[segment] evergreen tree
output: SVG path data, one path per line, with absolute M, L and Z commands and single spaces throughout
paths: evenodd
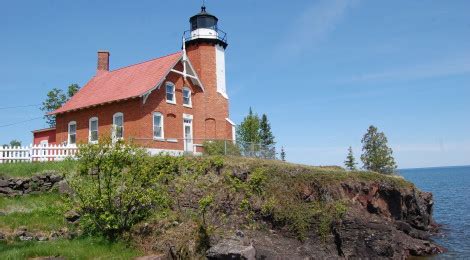
M 241 147 L 242 152 L 246 155 L 251 156 L 256 156 L 259 150 L 259 143 L 260 139 L 259 135 L 260 125 L 260 120 L 257 114 L 253 113 L 251 106 L 248 115 L 244 119 L 241 124 L 237 128 L 237 142 Z
M 284 148 L 285 147 L 281 147 L 281 151 L 280 154 L 281 160 L 285 162 L 286 160 L 286 154 Z
M 47 123 L 50 127 L 54 127 L 56 123 L 56 119 L 55 115 L 47 115 L 47 113 L 51 112 L 59 108 L 68 101 L 71 97 L 77 93 L 80 88 L 77 84 L 72 84 L 68 86 L 66 95 L 61 89 L 55 88 L 48 92 L 46 100 L 42 104 L 41 110 L 45 112 L 46 114 L 44 117 Z
M 353 171 L 357 170 L 356 166 L 357 164 L 355 160 L 353 153 L 351 145 L 348 150 L 348 154 L 346 159 L 344 163 L 347 169 Z
M 397 167 L 394 159 L 392 155 L 392 149 L 388 147 L 388 142 L 386 137 L 383 132 L 378 132 L 378 129 L 374 126 L 371 125 L 366 133 L 362 139 L 363 149 L 362 147 L 363 154 L 361 155 L 361 159 L 364 165 L 364 168 L 368 170 L 378 172 L 384 174 L 393 174 Z
M 261 118 L 260 125 L 259 136 L 261 148 L 263 154 L 262 157 L 270 159 L 275 159 L 276 154 L 275 147 L 275 141 L 273 133 L 272 135 L 271 127 L 266 114 L 263 114 Z

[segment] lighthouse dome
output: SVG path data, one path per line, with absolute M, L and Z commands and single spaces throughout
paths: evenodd
M 223 48 L 227 48 L 226 33 L 218 28 L 218 18 L 215 16 L 207 12 L 205 6 L 202 6 L 200 12 L 193 16 L 189 18 L 190 25 L 189 36 L 185 31 L 185 36 L 186 44 L 196 43 L 201 42 L 209 42 L 221 45 Z

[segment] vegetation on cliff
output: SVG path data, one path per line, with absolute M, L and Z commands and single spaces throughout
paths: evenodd
M 38 210 L 46 203 L 63 205 L 51 214 L 52 230 L 63 225 L 75 234 L 70 242 L 49 242 L 39 245 L 34 242 L 6 242 L 2 245 L 6 253 L 21 247 L 28 251 L 28 256 L 55 255 L 65 255 L 64 251 L 45 250 L 40 249 L 49 243 L 70 244 L 70 248 L 88 243 L 103 236 L 114 242 L 103 247 L 113 247 L 118 242 L 123 256 L 130 257 L 137 254 L 165 254 L 169 257 L 187 258 L 204 257 L 210 251 L 214 254 L 214 246 L 234 235 L 250 238 L 259 255 L 282 255 L 290 248 L 304 248 L 299 252 L 293 252 L 285 257 L 316 255 L 321 256 L 393 256 L 410 254 L 403 245 L 382 245 L 382 239 L 393 241 L 390 235 L 401 236 L 418 249 L 426 248 L 413 254 L 429 254 L 435 248 L 432 244 L 424 245 L 425 239 L 423 234 L 432 221 L 428 208 L 430 199 L 419 199 L 423 196 L 412 184 L 398 177 L 379 174 L 371 172 L 347 171 L 339 167 L 315 167 L 286 163 L 281 161 L 217 156 L 193 157 L 149 156 L 138 148 L 120 144 L 113 146 L 103 143 L 98 145 L 91 145 L 81 151 L 76 162 L 66 162 L 68 169 L 52 165 L 63 171 L 69 184 L 74 190 L 67 203 L 54 199 L 57 194 L 43 195 L 44 203 L 35 201 L 37 197 L 31 196 L 20 199 L 33 200 L 20 205 L 35 205 Z M 347 237 L 362 229 L 360 234 L 378 234 L 374 230 L 379 224 L 393 229 L 371 238 L 370 243 L 378 243 L 377 249 L 370 251 L 353 251 L 363 245 L 349 244 Z M 79 221 L 67 225 L 56 215 L 71 209 L 80 215 Z M 395 220 L 401 220 L 408 231 L 422 237 L 418 239 L 394 229 Z M 19 225 L 12 222 L 6 227 L 0 227 L 0 232 L 14 233 Z M 0 211 L 19 204 L 9 197 L 8 202 L 0 203 Z M 366 219 L 375 219 L 375 227 L 361 226 Z M 43 232 L 51 229 L 36 227 Z M 25 174 L 23 169 L 17 175 Z

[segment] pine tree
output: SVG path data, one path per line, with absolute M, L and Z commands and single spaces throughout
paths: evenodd
M 283 146 L 282 145 L 280 154 L 281 160 L 285 162 L 286 160 L 286 154 Z
M 378 132 L 377 127 L 371 125 L 366 133 L 362 139 L 363 149 L 362 147 L 363 154 L 361 155 L 361 159 L 364 165 L 364 168 L 367 170 L 373 171 L 385 174 L 393 174 L 397 167 L 394 159 L 392 155 L 393 153 L 392 149 L 388 147 L 388 140 L 383 132 Z
M 275 159 L 276 154 L 275 147 L 275 139 L 273 133 L 272 135 L 271 127 L 266 114 L 263 114 L 261 118 L 260 125 L 259 135 L 260 143 L 262 151 L 262 157 L 270 159 Z
M 355 160 L 353 153 L 351 145 L 348 149 L 348 154 L 346 159 L 344 163 L 347 169 L 353 171 L 357 170 L 356 166 L 357 164 Z
M 237 128 L 237 143 L 241 146 L 242 150 L 245 155 L 252 156 L 256 155 L 259 149 L 258 145 L 260 140 L 259 134 L 260 126 L 260 120 L 257 114 L 254 113 L 251 107 L 250 107 L 248 115 L 244 119 L 241 124 Z

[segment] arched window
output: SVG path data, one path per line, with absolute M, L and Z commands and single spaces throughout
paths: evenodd
M 175 85 L 171 82 L 166 82 L 165 87 L 166 85 L 166 99 L 167 103 L 176 104 L 175 91 Z
M 163 139 L 164 137 L 164 127 L 163 116 L 162 114 L 158 112 L 154 112 L 153 115 L 153 138 L 156 139 Z
M 183 90 L 183 106 L 190 107 L 192 107 L 191 92 L 190 88 L 188 87 L 184 87 Z
M 124 118 L 123 113 L 119 112 L 113 115 L 113 131 L 112 136 L 113 140 L 123 139 L 124 133 L 123 135 L 124 129 Z
M 89 119 L 89 141 L 90 143 L 94 143 L 98 142 L 98 119 L 97 117 L 93 117 Z
M 76 135 L 77 125 L 75 121 L 70 121 L 68 125 L 68 141 L 67 139 L 68 144 L 76 144 Z

